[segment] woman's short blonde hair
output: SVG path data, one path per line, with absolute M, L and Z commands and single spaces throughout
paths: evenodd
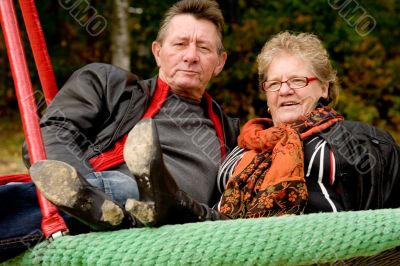
M 275 35 L 270 40 L 266 42 L 257 58 L 260 87 L 263 80 L 264 81 L 268 78 L 264 75 L 267 73 L 269 66 L 274 58 L 282 53 L 286 53 L 298 55 L 305 61 L 310 63 L 313 72 L 318 79 L 322 82 L 326 82 L 329 83 L 327 104 L 335 105 L 339 92 L 339 86 L 337 76 L 337 72 L 333 67 L 329 59 L 329 55 L 319 39 L 316 35 L 308 33 L 293 34 L 286 31 Z

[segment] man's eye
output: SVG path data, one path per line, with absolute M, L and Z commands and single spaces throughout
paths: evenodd
M 184 42 L 176 42 L 172 44 L 174 45 L 172 46 L 179 47 L 183 47 L 187 44 Z

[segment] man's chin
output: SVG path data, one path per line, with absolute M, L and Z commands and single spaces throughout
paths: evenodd
M 180 79 L 179 81 L 175 82 L 175 85 L 181 89 L 181 90 L 190 91 L 201 91 L 204 86 L 198 82 L 197 82 L 192 79 Z

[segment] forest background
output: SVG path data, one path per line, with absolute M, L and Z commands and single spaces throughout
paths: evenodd
M 242 122 L 257 116 L 267 116 L 265 96 L 258 86 L 256 57 L 264 43 L 274 34 L 286 30 L 297 32 L 311 32 L 319 36 L 330 54 L 333 64 L 337 68 L 341 86 L 341 92 L 336 109 L 348 119 L 366 122 L 389 131 L 400 144 L 400 1 L 392 0 L 312 0 L 308 1 L 266 0 L 225 0 L 218 1 L 225 17 L 225 34 L 224 45 L 228 53 L 228 59 L 223 71 L 209 86 L 208 91 L 222 106 L 229 115 L 241 118 Z M 143 78 L 148 78 L 158 73 L 151 51 L 151 42 L 155 39 L 163 13 L 176 1 L 169 0 L 102 0 L 43 0 L 36 3 L 58 85 L 60 89 L 73 71 L 91 62 L 108 62 L 129 70 Z M 26 171 L 20 158 L 20 148 L 23 137 L 14 87 L 3 36 L 0 31 L 0 142 L 2 147 L 0 151 L 0 174 L 16 171 Z M 17 3 L 15 0 L 34 90 L 40 92 L 40 85 Z

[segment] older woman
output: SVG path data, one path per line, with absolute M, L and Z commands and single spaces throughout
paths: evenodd
M 238 145 L 225 160 L 219 171 L 219 187 L 223 195 L 219 205 L 219 211 L 231 218 L 256 217 L 276 215 L 318 212 L 328 212 L 400 207 L 400 180 L 399 159 L 400 149 L 389 134 L 371 126 L 357 122 L 347 121 L 327 104 L 334 105 L 338 96 L 338 88 L 336 72 L 329 61 L 327 52 L 315 35 L 303 33 L 297 35 L 284 32 L 275 36 L 265 44 L 257 60 L 261 88 L 265 91 L 269 113 L 272 118 L 258 118 L 251 120 L 245 124 L 238 139 Z

